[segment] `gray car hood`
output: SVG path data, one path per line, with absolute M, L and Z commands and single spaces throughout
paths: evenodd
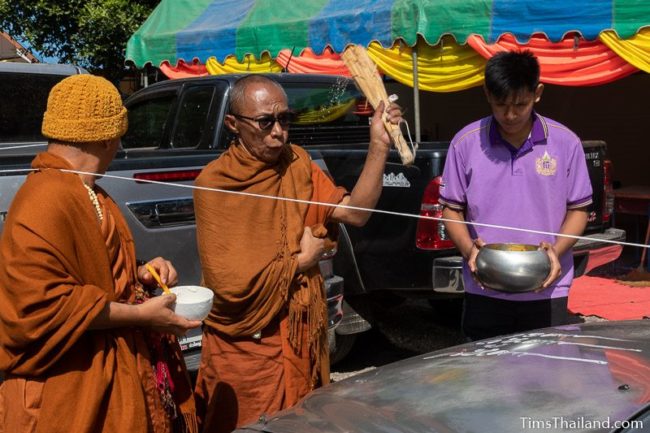
M 520 432 L 528 430 L 591 432 L 613 430 L 615 420 L 627 420 L 650 402 L 650 322 L 642 321 L 604 322 L 558 327 L 471 343 L 403 360 L 316 390 L 291 409 L 282 412 L 264 422 L 240 430 L 279 433 L 346 432 L 390 433 L 455 432 Z

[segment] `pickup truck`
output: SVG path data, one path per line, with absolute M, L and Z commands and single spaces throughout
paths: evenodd
M 139 258 L 162 255 L 171 259 L 180 271 L 181 283 L 198 283 L 202 277 L 197 253 L 191 185 L 203 166 L 216 157 L 226 148 L 231 138 L 223 124 L 229 93 L 238 74 L 162 81 L 137 92 L 125 101 L 129 112 L 129 130 L 122 140 L 122 148 L 100 183 L 119 204 L 134 234 Z M 362 229 L 340 225 L 338 249 L 334 257 L 320 263 L 332 291 L 329 295 L 332 328 L 330 342 L 333 362 L 340 360 L 351 348 L 356 334 L 371 328 L 376 301 L 387 298 L 393 303 L 410 296 L 428 297 L 435 307 L 439 301 L 462 294 L 461 257 L 447 238 L 442 223 L 378 211 Z M 276 78 L 287 91 L 290 107 L 298 113 L 297 121 L 290 127 L 289 141 L 303 146 L 338 185 L 351 189 L 359 176 L 366 156 L 369 137 L 368 120 L 372 112 L 353 82 L 343 77 L 278 73 Z M 424 142 L 419 145 L 414 165 L 402 166 L 396 152 L 391 153 L 384 174 L 384 185 L 377 210 L 415 215 L 441 216 L 437 192 L 449 142 Z M 601 141 L 584 142 L 594 194 L 587 232 L 590 240 L 580 241 L 574 250 L 576 272 L 580 274 L 599 264 L 593 258 L 604 257 L 610 261 L 616 259 L 616 247 L 603 243 L 603 239 L 625 239 L 625 231 L 609 227 L 614 200 L 611 191 L 611 162 L 605 159 L 606 144 Z M 21 183 L 23 174 L 2 170 L 26 168 L 32 155 L 17 155 L 1 159 L 0 168 L 0 227 L 14 193 Z M 343 293 L 345 297 L 342 321 L 337 306 Z M 186 344 L 200 346 L 200 336 L 193 336 Z

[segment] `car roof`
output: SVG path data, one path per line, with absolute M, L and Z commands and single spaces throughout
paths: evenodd
M 39 74 L 62 75 L 72 75 L 76 74 L 87 73 L 85 69 L 77 66 L 66 64 L 31 63 L 13 62 L 0 62 L 0 73 L 18 73 Z
M 316 390 L 295 407 L 269 419 L 266 423 L 250 426 L 248 431 L 295 433 L 353 431 L 357 433 L 400 432 L 501 432 L 519 432 L 540 427 L 552 431 L 569 430 L 579 432 L 606 432 L 605 421 L 627 420 L 647 405 L 650 399 L 650 322 L 644 321 L 594 323 L 551 328 L 461 345 L 394 363 Z

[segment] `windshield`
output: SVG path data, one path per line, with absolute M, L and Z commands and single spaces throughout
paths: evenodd
M 374 111 L 350 79 L 342 79 L 332 83 L 282 83 L 287 94 L 290 108 L 297 113 L 297 118 L 289 130 L 289 138 L 291 142 L 302 145 L 308 144 L 313 145 L 339 143 L 348 143 L 353 144 L 360 143 L 367 144 L 369 137 L 368 119 Z

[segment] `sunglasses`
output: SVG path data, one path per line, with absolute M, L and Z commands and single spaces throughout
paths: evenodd
M 272 129 L 276 121 L 284 129 L 288 128 L 292 122 L 294 122 L 296 118 L 296 113 L 289 111 L 278 114 L 277 116 L 269 115 L 265 115 L 258 117 L 254 118 L 232 113 L 231 114 L 236 118 L 240 119 L 244 119 L 256 122 L 261 130 L 265 130 L 264 131 Z

